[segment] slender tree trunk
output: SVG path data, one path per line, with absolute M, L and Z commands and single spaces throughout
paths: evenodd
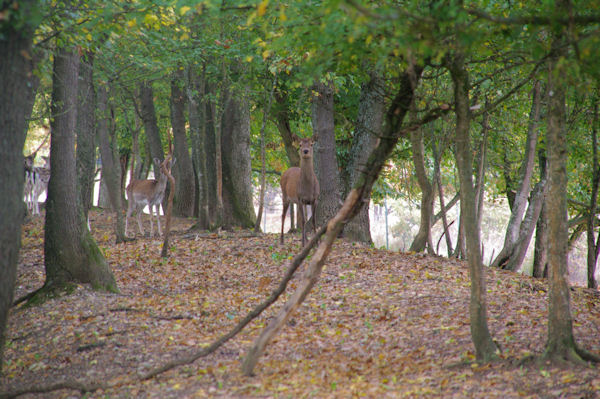
M 77 147 L 76 160 L 80 201 L 85 218 L 87 221 L 89 211 L 92 205 L 94 188 L 95 169 L 96 165 L 95 118 L 95 91 L 93 81 L 93 67 L 94 53 L 88 52 L 83 55 L 79 73 L 77 125 Z
M 537 141 L 538 137 L 541 101 L 541 84 L 537 80 L 532 91 L 532 104 L 530 113 L 526 147 L 524 156 L 520 171 L 519 182 L 513 205 L 510 219 L 507 228 L 503 247 L 492 263 L 492 266 L 505 268 L 507 263 L 512 257 L 519 242 L 519 237 L 523 220 L 523 216 L 526 210 L 531 189 L 531 184 L 534 168 Z
M 294 147 L 293 142 L 293 134 L 290 126 L 289 107 L 287 93 L 282 90 L 279 86 L 274 93 L 275 103 L 274 112 L 276 124 L 281 135 L 285 150 L 289 160 L 290 167 L 299 167 L 300 159 L 297 148 Z
M 219 207 L 219 198 L 221 198 L 218 194 L 218 187 L 217 180 L 221 178 L 217 173 L 217 165 L 221 165 L 220 155 L 217 163 L 217 126 L 221 126 L 216 122 L 219 118 L 217 111 L 217 107 L 214 100 L 205 99 L 205 103 L 206 119 L 203 128 L 203 132 L 205 147 L 205 151 L 204 155 L 207 168 L 208 196 L 208 202 L 209 214 L 211 215 L 209 228 L 217 228 L 217 211 Z M 206 83 L 207 91 L 207 95 L 211 95 L 215 96 L 218 94 L 214 86 Z M 222 225 L 222 220 L 219 220 L 218 227 Z M 219 150 L 220 148 L 220 132 L 219 134 Z M 220 214 L 222 218 L 222 208 Z
M 222 127 L 222 155 L 224 226 L 228 228 L 236 227 L 253 228 L 255 224 L 256 218 L 253 202 L 251 174 L 250 143 L 250 109 L 248 97 L 242 94 L 241 96 L 229 96 L 229 100 L 225 105 Z
M 263 111 L 263 119 L 260 134 L 261 164 L 260 184 L 259 203 L 259 207 L 254 230 L 255 232 L 259 232 L 261 223 L 263 216 L 266 188 L 266 161 L 265 138 L 265 133 L 266 125 L 270 111 L 272 100 L 274 95 L 274 91 L 277 84 L 277 75 L 275 75 L 269 95 L 266 101 L 266 105 Z
M 598 285 L 595 276 L 598 252 L 598 247 L 595 236 L 595 223 L 597 208 L 597 200 L 600 181 L 600 173 L 597 146 L 598 109 L 597 98 L 595 98 L 593 104 L 592 137 L 592 164 L 593 174 L 587 225 L 587 284 L 588 288 L 598 289 Z
M 117 291 L 115 279 L 106 261 L 87 228 L 80 208 L 72 206 L 77 203 L 75 155 L 75 136 L 77 101 L 77 83 L 79 60 L 76 51 L 64 49 L 55 54 L 54 61 L 52 102 L 51 145 L 50 158 L 52 173 L 49 181 L 45 228 L 45 243 L 44 248 L 46 279 L 44 288 L 49 290 L 57 289 L 71 282 L 90 283 L 94 288 Z
M 98 91 L 97 103 L 99 119 L 97 123 L 102 169 L 103 180 L 106 186 L 108 197 L 111 205 L 111 209 L 115 212 L 115 235 L 116 243 L 120 243 L 126 240 L 124 228 L 122 195 L 121 186 L 120 164 L 117 157 L 118 155 L 117 144 L 115 135 L 109 133 L 109 128 L 111 117 L 108 108 L 108 94 L 106 86 L 99 86 Z
M 416 252 L 424 251 L 427 246 L 429 247 L 429 253 L 433 251 L 431 235 L 432 218 L 433 214 L 433 208 L 435 197 L 433 187 L 429 179 L 425 165 L 425 159 L 423 139 L 423 132 L 421 128 L 411 130 L 410 138 L 412 150 L 412 157 L 419 186 L 421 189 L 421 198 L 420 223 L 419 230 L 412 243 L 409 250 Z
M 487 362 L 497 357 L 496 353 L 498 349 L 492 338 L 487 325 L 487 314 L 485 281 L 481 255 L 480 234 L 477 228 L 475 194 L 472 179 L 472 164 L 470 143 L 469 94 L 469 79 L 465 64 L 464 54 L 459 51 L 454 56 L 449 66 L 453 81 L 456 118 L 456 154 L 460 180 L 461 208 L 461 218 L 464 225 L 467 251 L 467 260 L 469 264 L 471 279 L 470 319 L 472 337 L 478 362 Z
M 548 272 L 547 257 L 547 244 L 548 240 L 547 227 L 548 216 L 547 211 L 546 198 L 544 198 L 542 204 L 539 217 L 536 226 L 535 248 L 534 252 L 533 271 L 533 276 L 539 278 L 547 277 Z M 538 161 L 540 173 L 540 179 L 547 181 L 547 169 L 546 146 L 542 145 L 538 151 Z
M 452 256 L 453 249 L 452 242 L 450 235 L 449 226 L 447 218 L 447 213 L 441 176 L 440 165 L 444 150 L 446 146 L 445 141 L 445 135 L 444 135 L 441 142 L 439 153 L 435 142 L 432 144 L 434 156 L 434 162 L 435 172 L 434 170 L 435 183 L 438 189 L 438 194 L 440 205 L 440 216 L 442 220 L 444 229 L 443 233 L 446 241 L 448 258 Z M 436 222 L 434 217 L 434 219 L 434 225 Z
M 0 277 L 0 339 L 0 375 L 2 371 L 6 327 L 9 311 L 12 306 L 21 239 L 21 227 L 25 211 L 22 194 L 24 181 L 23 166 L 23 148 L 26 136 L 27 122 L 32 110 L 38 80 L 33 73 L 32 37 L 36 26 L 25 24 L 17 31 L 8 28 L 3 31 L 3 36 L 0 40 L 0 108 L 0 139 L 2 143 L 0 147 L 0 183 L 3 193 L 0 197 Z M 19 2 L 19 7 L 24 16 L 24 20 L 28 22 L 27 16 L 37 9 L 39 2 L 26 0 Z
M 476 190 L 476 217 L 478 230 L 481 231 L 481 225 L 483 213 L 485 186 L 485 175 L 487 163 L 487 151 L 489 124 L 489 115 L 486 111 L 483 116 L 482 125 L 482 136 L 478 157 L 477 166 L 478 164 Z
M 171 83 L 171 121 L 173 130 L 174 150 L 174 156 L 177 161 L 174 166 L 173 176 L 177 183 L 173 203 L 173 216 L 189 217 L 193 216 L 194 209 L 195 193 L 194 173 L 186 134 L 185 119 L 186 96 L 183 87 L 184 83 L 182 70 L 178 70 L 175 74 Z
M 316 214 L 311 216 L 312 221 L 318 226 L 320 226 L 336 214 L 341 205 L 341 200 L 340 196 L 341 190 L 336 153 L 334 122 L 334 108 L 333 85 L 317 82 L 314 87 L 315 94 L 312 99 L 313 137 L 318 137 L 315 147 L 315 171 L 319 180 L 320 190 Z
M 347 166 L 347 174 L 349 178 L 347 193 L 351 190 L 367 161 L 367 157 L 378 142 L 381 134 L 382 124 L 385 114 L 385 83 L 383 77 L 377 73 L 373 73 L 370 80 L 361 88 L 361 95 L 358 107 L 358 113 L 354 135 L 350 152 L 350 159 Z M 365 199 L 363 206 L 358 214 L 345 225 L 343 234 L 348 240 L 372 244 L 370 230 L 369 209 L 370 197 Z

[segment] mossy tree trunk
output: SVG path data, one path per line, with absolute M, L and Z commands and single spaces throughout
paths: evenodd
M 76 206 L 78 202 L 76 166 L 75 159 L 75 131 L 77 112 L 77 86 L 79 59 L 77 52 L 72 49 L 60 49 L 54 58 L 52 101 L 52 112 L 54 118 L 51 124 L 51 146 L 50 159 L 52 172 L 48 186 L 48 194 L 45 227 L 45 240 L 44 247 L 46 278 L 44 288 L 48 290 L 60 289 L 72 282 L 89 283 L 95 288 L 113 291 L 117 290 L 115 279 L 105 259 L 87 228 L 80 207 Z

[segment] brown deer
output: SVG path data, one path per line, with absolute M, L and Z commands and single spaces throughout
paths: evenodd
M 313 160 L 313 144 L 316 139 L 316 135 L 311 138 L 299 138 L 294 135 L 294 140 L 299 142 L 300 167 L 291 167 L 284 172 L 281 178 L 281 183 L 283 206 L 281 236 L 280 241 L 282 245 L 284 241 L 284 224 L 286 215 L 290 202 L 297 204 L 299 212 L 299 218 L 298 222 L 302 228 L 302 246 L 304 246 L 307 240 L 305 231 L 306 205 L 311 205 L 311 212 L 313 216 L 313 229 L 315 226 L 314 216 L 320 189 L 318 181 L 314 171 Z
M 167 176 L 176 161 L 174 158 L 171 162 L 171 156 L 168 156 L 162 163 L 158 158 L 154 158 L 155 170 L 160 175 L 158 179 L 150 179 L 144 180 L 132 179 L 126 190 L 128 197 L 128 207 L 126 216 L 125 233 L 127 237 L 128 225 L 128 219 L 135 210 L 137 216 L 138 226 L 141 234 L 144 235 L 144 231 L 141 220 L 141 215 L 143 208 L 147 205 L 150 211 L 150 236 L 153 237 L 153 208 L 156 207 L 156 216 L 159 236 L 162 235 L 159 214 L 160 206 L 164 196 L 168 179 Z

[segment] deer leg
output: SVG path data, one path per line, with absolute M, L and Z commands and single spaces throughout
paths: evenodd
M 299 223 L 301 224 L 302 230 L 302 246 L 303 248 L 306 242 L 306 238 L 305 225 L 306 223 L 305 218 L 305 205 L 299 201 L 298 206 L 300 214 L 300 218 Z
M 143 211 L 143 209 L 136 209 L 136 215 L 138 223 L 139 230 L 141 235 L 144 236 L 144 230 L 142 224 L 141 218 Z
M 158 230 L 158 235 L 159 237 L 162 236 L 161 226 L 160 221 L 160 204 L 156 204 L 156 215 Z
M 283 244 L 284 242 L 284 224 L 286 215 L 289 205 L 289 201 L 285 201 L 284 199 L 283 204 L 282 220 L 281 227 L 281 234 L 280 243 Z

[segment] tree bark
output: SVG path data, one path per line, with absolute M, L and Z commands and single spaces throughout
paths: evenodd
M 93 80 L 93 70 L 94 54 L 88 50 L 84 55 L 81 61 L 79 73 L 78 96 L 77 127 L 77 145 L 76 160 L 80 203 L 86 220 L 93 201 L 94 185 L 96 161 L 96 128 L 95 111 L 96 107 L 95 98 L 96 97 Z
M 196 194 L 197 209 L 196 224 L 192 227 L 195 229 L 205 230 L 209 228 L 210 224 L 209 209 L 208 176 L 206 150 L 205 130 L 207 129 L 206 118 L 206 106 L 203 98 L 205 94 L 205 80 L 203 76 L 199 76 L 197 71 L 191 66 L 188 69 L 187 89 L 188 101 L 188 111 L 190 127 L 190 135 L 192 143 L 192 156 L 195 172 L 197 189 Z
M 36 27 L 31 22 L 23 25 L 17 30 L 7 27 L 2 33 L 6 36 L 0 40 L 0 112 L 0 139 L 2 143 L 0 147 L 0 185 L 4 194 L 0 196 L 0 277 L 0 339 L 0 373 L 2 372 L 3 358 L 6 329 L 9 311 L 12 306 L 21 239 L 21 227 L 25 211 L 22 194 L 24 181 L 23 166 L 23 148 L 26 136 L 27 122 L 32 110 L 38 80 L 33 73 L 32 36 Z M 20 11 L 27 22 L 27 16 L 38 8 L 38 1 L 25 0 L 19 3 Z
M 158 127 L 154 102 L 153 90 L 151 85 L 147 83 L 142 83 L 140 87 L 140 98 L 142 119 L 145 130 L 147 141 L 149 145 L 151 159 L 158 158 L 161 163 L 164 159 L 164 155 Z M 155 170 L 155 175 L 159 177 L 159 172 Z
M 411 130 L 410 137 L 412 152 L 413 163 L 419 186 L 421 190 L 421 198 L 420 223 L 419 230 L 412 243 L 409 250 L 415 252 L 419 252 L 424 251 L 428 246 L 430 254 L 433 250 L 431 232 L 433 208 L 435 197 L 432 183 L 430 182 L 425 165 L 425 159 L 423 139 L 423 132 L 421 128 Z
M 362 86 L 358 109 L 358 113 L 352 145 L 350 152 L 350 159 L 347 166 L 347 174 L 349 178 L 347 193 L 354 186 L 367 161 L 368 156 L 378 143 L 385 114 L 385 83 L 383 77 L 377 73 L 373 73 L 369 81 Z M 369 207 L 370 196 L 365 201 L 359 213 L 344 227 L 343 236 L 352 241 L 361 242 L 369 245 L 373 244 L 370 232 Z
M 503 247 L 492 263 L 492 266 L 505 268 L 507 263 L 513 256 L 516 248 L 519 243 L 520 233 L 524 215 L 526 210 L 531 189 L 531 184 L 534 168 L 537 140 L 539 131 L 538 126 L 540 118 L 541 98 L 541 83 L 536 81 L 532 90 L 532 104 L 529 119 L 528 131 L 525 152 L 520 171 L 518 187 L 513 203 L 511 214 L 507 228 Z
M 82 211 L 72 205 L 77 203 L 75 156 L 75 136 L 77 101 L 77 83 L 79 60 L 77 53 L 69 49 L 61 49 L 54 58 L 52 102 L 51 145 L 50 159 L 52 172 L 49 182 L 46 214 L 44 251 L 46 276 L 44 288 L 49 290 L 58 289 L 71 282 L 90 283 L 94 289 L 117 290 L 115 279 L 104 257 L 95 242 L 85 224 Z
M 548 273 L 547 256 L 547 244 L 548 240 L 547 227 L 548 216 L 547 211 L 546 198 L 544 198 L 542 204 L 536 227 L 535 245 L 533 267 L 533 276 L 539 278 L 546 278 Z M 540 179 L 547 181 L 547 167 L 546 148 L 543 144 L 538 151 L 538 161 L 540 173 Z
M 121 170 L 118 158 L 117 144 L 115 135 L 109 132 L 111 116 L 108 110 L 108 92 L 106 87 L 102 85 L 98 88 L 97 105 L 99 115 L 97 124 L 100 152 L 102 163 L 102 179 L 105 184 L 112 211 L 115 212 L 115 239 L 116 243 L 120 243 L 126 240 L 124 227 L 122 194 L 121 185 Z
M 548 335 L 543 357 L 552 360 L 566 360 L 581 364 L 583 359 L 589 359 L 588 353 L 578 348 L 573 335 L 573 324 L 570 309 L 570 298 L 568 280 L 568 256 L 567 179 L 567 164 L 568 154 L 567 145 L 565 100 L 566 86 L 563 76 L 565 73 L 562 60 L 567 56 L 566 33 L 562 30 L 554 32 L 551 53 L 548 63 L 548 101 L 547 124 L 549 189 L 547 202 L 548 212 L 548 250 L 549 284 Z M 557 0 L 557 9 L 569 13 L 569 5 L 567 0 Z
M 256 217 L 253 203 L 251 173 L 250 142 L 250 110 L 248 97 L 242 94 L 241 96 L 229 95 L 229 101 L 225 104 L 222 127 L 222 146 L 223 188 L 223 204 L 224 214 L 223 225 L 227 228 L 237 227 L 248 228 L 254 228 Z
M 480 233 L 477 229 L 475 195 L 472 178 L 472 163 L 470 143 L 469 88 L 469 79 L 465 64 L 464 55 L 459 49 L 454 55 L 448 66 L 451 74 L 453 83 L 456 120 L 456 134 L 455 139 L 457 164 L 459 171 L 461 202 L 461 222 L 464 226 L 468 262 L 470 270 L 471 281 L 470 316 L 471 333 L 478 362 L 488 362 L 497 357 L 496 353 L 498 349 L 492 338 L 487 325 L 487 314 L 485 280 L 481 256 Z
M 598 285 L 595 276 L 599 246 L 596 241 L 595 232 L 595 224 L 597 208 L 597 200 L 600 181 L 600 171 L 598 157 L 597 144 L 598 106 L 596 97 L 593 104 L 592 135 L 592 166 L 593 174 L 589 209 L 587 219 L 587 287 L 597 289 Z
M 171 122 L 173 130 L 174 150 L 174 156 L 177 161 L 174 166 L 173 176 L 177 183 L 173 203 L 173 216 L 189 217 L 193 216 L 194 210 L 195 192 L 194 173 L 186 134 L 185 119 L 186 96 L 183 87 L 184 83 L 182 70 L 178 70 L 172 80 L 171 85 Z
M 314 224 L 316 220 L 316 226 L 320 226 L 335 215 L 341 206 L 341 190 L 336 153 L 334 122 L 334 108 L 333 85 L 318 82 L 313 86 L 314 94 L 312 100 L 312 113 L 313 137 L 317 137 L 315 147 L 315 171 L 319 180 L 320 190 L 316 214 L 310 217 Z

